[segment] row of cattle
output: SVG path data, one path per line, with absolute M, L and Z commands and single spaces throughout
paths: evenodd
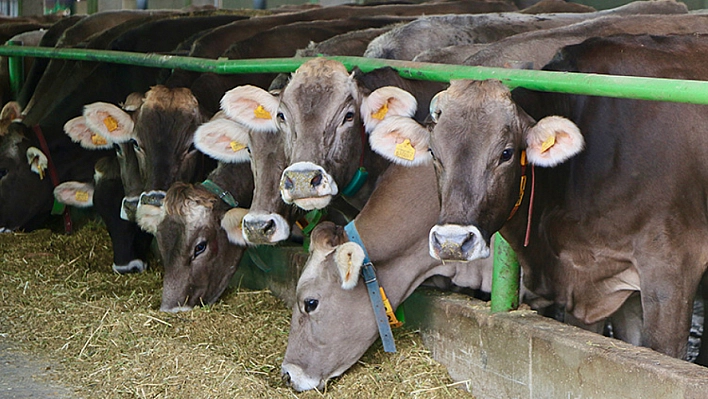
M 508 89 L 496 81 L 455 81 L 450 84 L 405 80 L 389 67 L 364 74 L 322 56 L 306 62 L 292 75 L 257 74 L 224 76 L 65 60 L 35 60 L 17 102 L 7 103 L 1 114 L 0 228 L 9 230 L 37 227 L 52 207 L 52 192 L 63 202 L 79 206 L 93 205 L 105 222 L 115 249 L 113 269 L 120 274 L 145 270 L 148 246 L 154 235 L 165 267 L 161 310 L 173 312 L 215 302 L 226 288 L 247 245 L 273 244 L 288 239 L 309 239 L 310 255 L 298 282 L 289 339 L 282 367 L 283 379 L 296 390 L 322 389 L 328 380 L 348 370 L 377 338 L 378 330 L 366 288 L 359 278 L 365 257 L 370 259 L 394 309 L 427 278 L 442 275 L 458 286 L 490 291 L 492 233 L 501 232 L 518 255 L 523 268 L 525 300 L 539 308 L 552 304 L 562 305 L 570 322 L 591 329 L 611 319 L 616 337 L 677 357 L 685 357 L 692 305 L 708 259 L 703 241 L 708 224 L 704 176 L 703 106 L 554 94 Z M 551 70 L 707 80 L 704 60 L 708 15 L 688 13 L 684 5 L 672 1 L 638 2 L 604 12 L 519 13 L 511 3 L 460 1 L 411 5 L 342 6 L 253 17 L 222 11 L 184 13 L 169 11 L 104 13 L 55 23 L 46 32 L 40 45 L 178 54 L 206 58 L 270 58 L 298 54 L 348 55 L 485 66 L 527 66 Z M 326 218 L 313 228 L 318 209 L 327 209 Z M 544 6 L 567 7 L 565 2 L 547 1 Z

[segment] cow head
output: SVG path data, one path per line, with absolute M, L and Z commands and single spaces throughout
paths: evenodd
M 214 194 L 197 185 L 177 182 L 166 193 L 163 208 L 164 212 L 156 232 L 156 237 L 165 268 L 164 275 L 162 301 L 160 309 L 167 312 L 175 312 L 189 310 L 196 306 L 207 305 L 215 302 L 222 294 L 236 270 L 245 248 L 242 239 L 235 234 L 241 219 L 248 209 L 231 208 Z
M 305 63 L 294 73 L 286 87 L 282 89 L 278 98 L 262 90 L 238 91 L 228 91 L 222 100 L 222 107 L 228 116 L 252 128 L 278 130 L 283 136 L 286 156 L 290 165 L 283 172 L 280 183 L 281 196 L 286 203 L 292 203 L 305 210 L 324 208 L 350 181 L 359 167 L 366 144 L 365 123 L 373 127 L 379 121 L 395 115 L 412 115 L 418 106 L 412 94 L 404 101 L 392 101 L 385 87 L 365 96 L 354 75 L 349 73 L 341 63 L 319 57 Z
M 176 181 L 192 181 L 196 179 L 198 165 L 199 153 L 193 145 L 193 135 L 197 127 L 207 120 L 200 110 L 198 102 L 188 88 L 169 88 L 159 85 L 153 87 L 141 98 L 131 95 L 126 103 L 125 107 L 131 114 L 112 104 L 98 103 L 87 105 L 84 110 L 84 116 L 89 127 L 113 143 L 125 143 L 132 148 L 139 172 L 127 177 L 130 181 L 143 181 L 144 185 L 140 200 L 137 206 L 136 217 L 139 224 L 149 226 L 155 225 L 154 216 L 161 214 L 159 207 L 169 186 Z
M 343 228 L 328 222 L 322 222 L 311 233 L 310 254 L 297 285 L 287 349 L 283 360 L 281 373 L 285 383 L 298 391 L 314 389 L 322 390 L 329 379 L 340 375 L 352 366 L 376 340 L 379 335 L 374 314 L 365 283 L 360 276 L 364 255 L 361 246 L 348 240 Z M 380 286 L 384 288 L 394 310 L 427 278 L 434 275 L 441 275 L 447 277 L 460 286 L 488 291 L 491 286 L 491 260 L 475 264 L 456 262 L 443 263 L 427 256 L 426 233 L 403 253 L 384 261 L 376 262 L 376 273 Z
M 52 184 L 48 174 L 48 160 L 45 154 L 38 148 L 39 144 L 35 143 L 34 136 L 28 128 L 20 122 L 12 122 L 20 117 L 20 110 L 17 103 L 11 102 L 4 106 L 0 115 L 0 232 L 37 227 L 34 218 L 40 214 L 48 214 L 52 207 Z
M 194 138 L 198 149 L 216 159 L 226 162 L 238 162 L 250 159 L 255 188 L 250 210 L 243 220 L 243 232 L 245 240 L 250 244 L 258 245 L 265 244 L 274 244 L 289 238 L 290 226 L 284 215 L 288 212 L 287 206 L 280 198 L 278 186 L 281 175 L 286 163 L 282 140 L 278 131 L 265 126 L 256 125 L 249 128 L 218 113 L 212 121 L 201 126 Z M 250 95 L 260 95 L 268 99 L 272 95 L 252 86 L 242 86 L 232 90 L 228 98 L 222 102 L 222 107 L 232 109 L 238 104 L 229 104 L 229 100 L 246 98 Z M 264 122 L 259 120 L 264 118 L 255 118 L 253 123 Z M 239 155 L 242 151 L 246 155 Z
M 314 389 L 322 390 L 329 379 L 340 375 L 355 363 L 375 340 L 378 335 L 375 319 L 365 286 L 358 281 L 363 258 L 362 249 L 355 244 L 347 241 L 344 231 L 330 222 L 323 222 L 316 227 L 311 236 L 310 255 L 297 285 L 296 301 L 294 305 L 288 344 L 282 367 L 282 375 L 285 382 L 298 391 Z M 344 320 L 356 321 L 350 323 Z
M 439 93 L 431 102 L 430 113 L 435 125 L 429 137 L 429 150 L 423 138 L 417 151 L 428 151 L 434 161 L 441 200 L 440 222 L 430 230 L 429 243 L 431 256 L 444 260 L 472 260 L 489 256 L 490 236 L 502 227 L 510 217 L 517 202 L 521 199 L 522 157 L 527 157 L 529 164 L 552 168 L 583 150 L 583 138 L 576 126 L 567 119 L 555 116 L 545 118 L 536 122 L 513 102 L 510 91 L 498 80 L 482 81 L 453 81 L 448 89 Z M 371 140 L 373 149 L 392 157 L 390 149 L 373 143 L 381 134 L 394 132 L 394 136 L 405 137 L 412 143 L 419 137 L 425 137 L 422 127 L 410 123 L 397 125 L 391 129 L 372 132 Z

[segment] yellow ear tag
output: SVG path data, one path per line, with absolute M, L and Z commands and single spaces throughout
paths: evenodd
M 254 114 L 256 118 L 261 119 L 270 119 L 272 118 L 270 113 L 266 110 L 264 108 L 262 105 L 258 105 L 258 107 L 254 110 Z
M 383 120 L 386 115 L 388 111 L 388 102 L 386 102 L 379 110 L 374 113 L 371 114 L 372 117 L 379 120 Z
M 44 170 L 45 169 L 37 165 L 38 173 L 40 180 L 43 180 L 45 175 Z
M 379 287 L 387 317 L 389 324 L 394 328 L 398 328 L 404 324 L 398 320 L 386 295 L 383 287 Z
M 409 139 L 405 139 L 402 143 L 397 144 L 394 153 L 396 157 L 410 161 L 413 161 L 415 156 L 416 150 L 411 144 Z
M 94 145 L 98 146 L 102 146 L 107 144 L 107 140 L 104 137 L 97 134 L 93 134 L 91 137 L 91 140 Z
M 118 122 L 110 115 L 105 118 L 104 118 L 103 122 L 108 131 L 111 132 L 115 131 L 118 127 Z
M 89 193 L 85 191 L 78 191 L 75 193 L 75 197 L 76 201 L 81 202 L 88 202 L 89 198 Z
M 542 143 L 541 150 L 542 153 L 548 151 L 555 143 L 555 136 L 550 136 Z
M 246 146 L 239 142 L 235 141 L 231 141 L 230 144 L 230 146 L 233 152 L 238 152 L 238 151 L 243 149 L 247 147 Z

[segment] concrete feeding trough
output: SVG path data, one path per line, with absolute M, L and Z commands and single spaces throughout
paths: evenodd
M 491 314 L 488 303 L 462 295 L 420 288 L 404 302 L 407 327 L 419 330 L 424 342 L 436 360 L 445 366 L 453 380 L 479 398 L 708 398 L 708 368 L 666 356 L 646 348 L 638 347 L 555 321 L 528 310 Z M 249 247 L 231 284 L 254 289 L 269 289 L 290 306 L 294 303 L 297 280 L 308 255 L 299 246 Z

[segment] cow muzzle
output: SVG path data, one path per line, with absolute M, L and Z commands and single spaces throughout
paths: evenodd
M 162 206 L 166 193 L 163 191 L 152 191 L 148 192 L 143 192 L 140 196 L 140 198 L 136 212 L 135 219 L 139 226 L 145 231 L 152 234 L 156 234 L 159 223 L 164 219 L 165 212 Z
M 331 200 L 338 192 L 338 188 L 336 183 L 332 177 L 321 167 L 311 162 L 298 162 L 285 169 L 282 175 L 280 185 L 281 196 L 284 202 L 295 205 L 305 210 L 321 209 L 329 205 Z
M 140 198 L 137 195 L 132 197 L 124 197 L 122 201 L 120 217 L 124 220 L 128 221 L 135 222 L 136 218 L 136 213 Z
M 285 385 L 299 392 L 316 389 L 322 392 L 325 386 L 326 380 L 309 377 L 300 367 L 294 364 L 282 364 L 281 377 Z
M 274 244 L 287 239 L 290 233 L 290 229 L 288 223 L 281 215 L 272 213 L 268 214 L 257 214 L 247 213 L 242 220 L 243 236 L 248 243 L 253 245 Z
M 465 226 L 450 224 L 444 225 L 437 225 L 432 228 L 429 235 L 429 252 L 432 257 L 444 261 L 471 261 L 482 258 L 487 258 L 490 253 L 490 249 L 479 230 L 474 226 Z

